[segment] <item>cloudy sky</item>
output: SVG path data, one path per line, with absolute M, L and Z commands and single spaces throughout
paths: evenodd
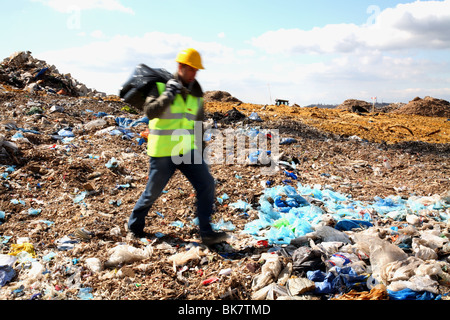
M 16 51 L 29 50 L 33 56 L 56 66 L 61 73 L 69 73 L 87 86 L 111 94 L 116 94 L 137 64 L 144 63 L 150 66 L 174 71 L 176 67 L 174 59 L 178 51 L 191 46 L 200 51 L 206 69 L 197 74 L 204 90 L 225 90 L 245 102 L 263 104 L 273 103 L 278 98 L 302 105 L 322 103 L 338 104 L 349 98 L 361 99 L 370 102 L 373 96 L 380 102 L 407 102 L 418 96 L 430 96 L 450 100 L 450 1 L 330 0 L 305 1 L 297 0 L 231 0 L 225 1 L 203 0 L 16 0 L 3 2 L 0 17 L 0 59 L 6 58 Z

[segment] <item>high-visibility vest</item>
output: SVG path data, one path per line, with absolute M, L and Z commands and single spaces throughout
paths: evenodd
M 183 155 L 192 150 L 197 148 L 195 141 L 195 122 L 199 111 L 203 103 L 203 98 L 195 97 L 188 93 L 185 101 L 181 94 L 177 94 L 173 102 L 163 113 L 160 117 L 150 120 L 149 127 L 147 150 L 148 155 L 152 157 L 163 157 Z M 157 82 L 157 87 L 160 95 L 164 92 L 166 87 L 164 83 Z

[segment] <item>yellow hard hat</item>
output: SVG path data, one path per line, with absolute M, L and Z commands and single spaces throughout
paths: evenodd
M 188 65 L 194 68 L 199 69 L 204 69 L 202 62 L 201 57 L 198 51 L 192 48 L 188 48 L 179 52 L 178 56 L 177 54 L 176 62 Z

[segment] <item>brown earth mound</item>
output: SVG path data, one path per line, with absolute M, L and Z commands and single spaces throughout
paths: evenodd
M 409 104 L 404 105 L 397 109 L 392 111 L 393 113 L 400 114 L 405 114 L 426 116 L 443 117 L 450 117 L 450 104 L 448 101 L 427 96 L 428 97 L 423 98 L 417 97 L 408 103 Z
M 205 102 L 215 102 L 213 101 L 220 102 L 224 102 L 238 103 L 242 102 L 238 99 L 234 97 L 229 93 L 225 91 L 206 91 L 204 95 Z
M 342 104 L 337 107 L 337 109 L 341 109 L 353 112 L 368 112 L 371 110 L 372 106 L 371 104 L 365 101 L 354 99 L 346 99 Z

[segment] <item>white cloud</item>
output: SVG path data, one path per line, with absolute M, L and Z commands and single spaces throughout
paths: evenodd
M 130 14 L 134 14 L 134 11 L 132 9 L 121 4 L 119 0 L 30 0 L 34 2 L 38 2 L 50 7 L 55 10 L 64 13 L 71 13 L 75 11 L 89 10 L 94 9 L 102 9 L 112 11 L 118 11 Z
M 218 38 L 224 39 L 223 38 L 227 37 L 226 36 L 225 32 L 220 32 L 219 34 L 218 32 L 218 36 L 217 34 Z
M 400 4 L 395 7 L 384 10 L 379 13 L 373 23 L 361 25 L 349 24 L 330 24 L 323 27 L 317 27 L 310 30 L 292 29 L 281 29 L 274 31 L 269 31 L 251 40 L 253 45 L 272 54 L 278 53 L 293 54 L 321 54 L 357 52 L 359 50 L 394 50 L 423 48 L 430 49 L 450 49 L 450 0 L 444 1 L 430 1 L 424 2 L 418 1 L 408 4 Z
M 91 37 L 98 39 L 106 38 L 105 37 L 105 33 L 104 35 L 103 31 L 99 30 L 96 30 L 90 33 Z
M 144 63 L 152 67 L 175 70 L 175 57 L 179 50 L 192 46 L 201 52 L 206 70 L 202 71 L 197 75 L 204 90 L 225 90 L 245 102 L 265 104 L 273 102 L 277 98 L 284 98 L 301 105 L 316 103 L 340 103 L 349 98 L 368 100 L 375 95 L 383 102 L 407 102 L 415 97 L 430 95 L 450 101 L 450 59 L 445 53 L 450 47 L 450 35 L 446 34 L 450 27 L 450 0 L 442 1 L 415 2 L 380 11 L 376 18 L 364 25 L 348 24 L 328 25 L 310 30 L 288 29 L 267 32 L 252 40 L 253 47 L 230 47 L 219 42 L 203 42 L 183 35 L 160 32 L 150 32 L 136 37 L 121 35 L 106 38 L 101 31 L 90 33 L 92 42 L 81 47 L 69 48 L 36 54 L 37 58 L 56 65 L 61 72 L 70 73 L 77 79 L 92 88 L 109 93 L 116 94 L 138 63 Z M 431 50 L 435 55 L 429 56 Z
M 204 90 L 225 90 L 245 102 L 265 104 L 273 102 L 276 98 L 284 98 L 301 105 L 316 103 L 340 103 L 349 98 L 368 100 L 373 96 L 378 96 L 380 101 L 390 102 L 399 101 L 407 102 L 416 96 L 430 95 L 445 99 L 450 99 L 448 74 L 450 69 L 448 61 L 440 62 L 431 60 L 384 54 L 378 50 L 355 54 L 336 55 L 324 60 L 306 62 L 296 57 L 285 57 L 279 60 L 278 55 L 259 55 L 255 50 L 236 50 L 215 42 L 200 42 L 178 34 L 168 34 L 160 32 L 151 32 L 139 37 L 119 35 L 107 40 L 99 40 L 80 47 L 37 53 L 36 57 L 56 66 L 63 73 L 71 73 L 75 78 L 89 87 L 112 94 L 117 94 L 120 87 L 127 79 L 137 64 L 143 63 L 155 68 L 164 68 L 172 72 L 176 69 L 175 57 L 179 50 L 188 47 L 197 48 L 202 55 L 206 69 L 197 74 Z M 421 94 L 417 88 L 422 88 Z
M 432 94 L 444 99 L 450 99 L 449 89 L 450 60 L 445 53 L 450 47 L 450 0 L 443 1 L 418 1 L 407 4 L 400 4 L 395 7 L 384 10 L 375 10 L 377 6 L 371 7 L 368 13 L 373 13 L 362 26 L 349 23 L 327 25 L 309 30 L 293 29 L 282 29 L 268 31 L 251 40 L 251 44 L 264 56 L 264 66 L 271 66 L 263 77 L 270 78 L 270 74 L 277 74 L 273 91 L 299 102 L 312 102 L 339 103 L 348 98 L 368 100 L 373 96 L 381 97 L 385 101 L 405 101 L 414 98 L 413 94 L 423 96 Z M 418 93 L 420 87 L 423 94 Z
M 138 37 L 133 37 L 121 35 L 117 35 L 108 40 L 98 40 L 84 46 L 44 52 L 36 53 L 36 57 L 56 66 L 61 73 L 71 73 L 76 79 L 92 88 L 112 94 L 117 94 L 120 87 L 138 64 L 144 63 L 154 68 L 164 68 L 170 71 L 174 71 L 176 66 L 175 57 L 180 50 L 190 47 L 194 47 L 201 53 L 206 70 L 199 73 L 199 77 L 206 80 L 217 81 L 212 76 L 220 77 L 227 73 L 230 65 L 236 65 L 238 61 L 235 57 L 234 50 L 215 42 L 200 42 L 188 37 L 177 34 L 168 34 L 160 32 L 150 32 Z M 102 32 L 94 32 L 98 36 L 103 36 Z

